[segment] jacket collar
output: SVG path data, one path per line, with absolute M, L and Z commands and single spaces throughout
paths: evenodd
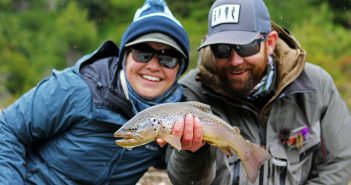
M 73 68 L 76 73 L 79 74 L 79 72 L 83 64 L 84 65 L 93 62 L 97 60 L 109 57 L 118 57 L 119 51 L 119 49 L 116 44 L 112 41 L 106 41 L 97 49 L 91 53 L 86 55 L 79 59 Z

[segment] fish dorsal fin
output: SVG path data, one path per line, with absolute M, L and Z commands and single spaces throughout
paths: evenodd
M 208 105 L 200 102 L 194 101 L 186 101 L 188 102 L 183 102 L 189 104 L 201 110 L 203 110 L 203 111 L 208 113 L 212 113 L 211 107 Z
M 233 126 L 231 130 L 232 132 L 232 133 L 236 134 L 240 134 L 240 129 L 238 127 L 234 126 Z
M 162 139 L 168 143 L 175 148 L 179 150 L 181 150 L 181 145 L 180 138 L 172 135 L 166 135 L 163 137 L 160 138 Z

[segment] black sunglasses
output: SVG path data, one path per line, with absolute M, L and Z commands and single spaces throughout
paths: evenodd
M 154 49 L 150 46 L 146 44 L 136 44 L 138 45 L 133 45 L 129 47 L 132 54 L 133 59 L 137 62 L 142 63 L 146 63 L 150 61 L 153 57 L 155 55 L 158 57 L 159 65 L 165 68 L 171 69 L 175 68 L 178 63 L 182 63 L 184 61 L 184 57 L 177 51 L 174 49 L 166 49 L 156 50 Z
M 214 57 L 224 59 L 224 58 L 228 58 L 231 56 L 232 50 L 233 48 L 237 54 L 242 57 L 247 57 L 255 54 L 259 52 L 260 50 L 260 43 L 266 39 L 267 35 L 268 34 L 266 34 L 261 37 L 247 44 L 242 45 L 224 44 L 216 44 L 210 45 L 211 50 L 214 56 Z

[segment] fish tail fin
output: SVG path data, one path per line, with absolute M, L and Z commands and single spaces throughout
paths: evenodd
M 242 163 L 249 181 L 253 183 L 254 182 L 255 182 L 258 176 L 259 171 L 261 166 L 265 161 L 270 159 L 271 157 L 271 155 L 264 149 L 248 141 L 247 142 L 249 151 L 244 153 L 245 156 L 243 156 L 242 161 Z

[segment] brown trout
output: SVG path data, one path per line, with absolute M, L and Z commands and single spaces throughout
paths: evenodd
M 237 155 L 241 160 L 248 178 L 251 182 L 255 182 L 257 178 L 259 170 L 262 164 L 272 156 L 264 149 L 243 138 L 240 134 L 239 128 L 231 126 L 222 119 L 212 113 L 209 105 L 193 101 L 188 102 L 168 103 L 156 105 L 146 109 L 138 113 L 118 130 L 115 132 L 114 136 L 121 139 L 116 140 L 117 145 L 130 149 L 137 146 L 143 145 L 155 140 L 157 137 L 162 139 L 180 151 L 181 147 L 180 138 L 171 135 L 174 123 L 180 119 L 184 119 L 186 114 L 191 114 L 199 118 L 203 128 L 203 140 L 212 145 L 219 148 L 228 155 Z

